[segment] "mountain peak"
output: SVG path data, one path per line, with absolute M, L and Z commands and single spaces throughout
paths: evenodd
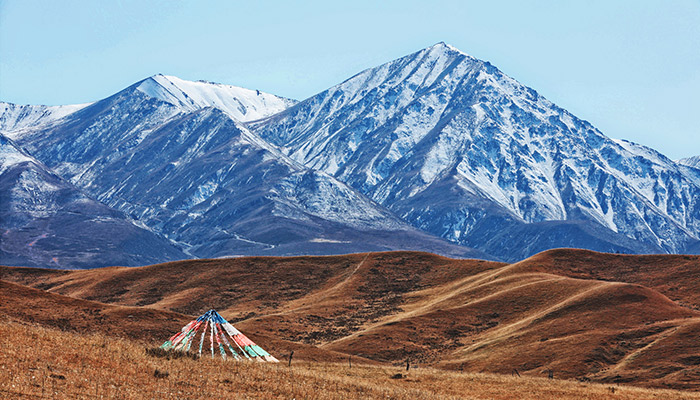
M 579 247 L 608 252 L 698 252 L 700 244 L 700 169 L 683 167 L 651 149 L 626 141 L 615 141 L 486 62 L 473 58 L 443 41 L 362 72 L 293 106 L 294 101 L 250 89 L 156 74 L 77 114 L 19 137 L 17 143 L 62 178 L 188 249 L 189 254 L 207 257 L 242 254 L 285 254 L 316 249 L 320 242 L 342 244 L 345 252 L 394 247 L 396 241 L 409 242 L 392 233 L 408 224 L 429 234 L 512 261 L 552 247 Z M 11 150 L 0 151 L 0 163 L 22 166 L 24 158 Z M 395 241 L 384 246 L 374 242 L 386 236 Z M 24 112 L 12 108 L 12 119 Z M 22 205 L 33 206 L 30 195 Z M 376 233 L 361 233 L 366 227 Z
M 182 108 L 186 111 L 192 111 L 206 107 L 214 107 L 220 109 L 230 116 L 239 121 L 245 122 L 263 118 L 281 111 L 295 104 L 296 100 L 289 99 L 256 90 L 248 89 L 236 86 L 204 81 L 188 81 L 172 75 L 155 74 L 137 84 L 136 89 L 151 97 L 167 102 Z
M 454 46 L 443 41 L 437 43 L 424 49 L 430 52 L 434 52 L 437 51 L 447 53 L 457 53 L 461 55 L 473 58 L 473 57 L 461 50 Z
M 435 49 L 446 48 L 452 47 L 443 41 L 440 41 L 426 48 L 427 49 Z
M 653 150 L 627 142 L 616 142 L 486 62 L 469 56 L 442 42 L 363 72 L 252 128 L 254 132 L 281 148 L 287 155 L 310 168 L 322 170 L 357 189 L 421 229 L 451 241 L 472 247 L 487 246 L 480 238 L 481 230 L 500 217 L 499 225 L 512 224 L 514 230 L 548 231 L 540 245 L 551 246 L 557 241 L 569 247 L 573 244 L 554 230 L 570 231 L 578 246 L 610 251 L 680 251 L 698 237 L 698 224 L 686 211 L 698 207 L 683 190 L 699 191 L 698 178 Z M 500 245 L 479 248 L 506 258 L 514 254 Z M 601 231 L 599 242 L 589 239 L 589 226 Z M 491 243 L 504 243 L 490 236 Z M 511 237 L 524 237 L 520 232 Z

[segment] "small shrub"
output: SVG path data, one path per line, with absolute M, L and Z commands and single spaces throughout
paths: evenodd
M 169 375 L 170 374 L 166 371 L 161 371 L 157 369 L 154 372 L 154 377 L 159 379 L 163 378 L 167 378 Z

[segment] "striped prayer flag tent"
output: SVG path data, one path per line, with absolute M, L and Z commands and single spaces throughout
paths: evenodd
M 162 349 L 189 352 L 199 333 L 198 355 L 201 357 L 206 335 L 209 330 L 209 337 L 211 357 L 215 358 L 215 346 L 223 359 L 227 359 L 229 353 L 233 360 L 256 360 L 262 362 L 279 362 L 278 360 L 248 338 L 227 321 L 215 310 L 211 309 L 197 319 L 190 322 L 161 346 Z M 234 344 L 238 350 L 234 349 Z

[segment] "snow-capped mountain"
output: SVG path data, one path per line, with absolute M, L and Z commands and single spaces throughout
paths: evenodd
M 70 267 L 92 267 L 114 265 L 124 265 L 131 266 L 186 258 L 186 255 L 168 241 L 143 228 L 136 225 L 123 214 L 96 201 L 87 196 L 77 188 L 51 172 L 41 163 L 17 147 L 11 140 L 0 134 L 0 264 L 29 266 Z
M 478 60 L 442 42 L 413 54 L 363 72 L 274 116 L 249 124 L 252 130 L 279 147 L 291 158 L 311 168 L 321 170 L 353 186 L 415 226 L 456 243 L 472 246 L 507 259 L 517 259 L 543 248 L 569 246 L 628 252 L 681 252 L 700 235 L 700 177 L 656 152 L 628 142 L 610 140 L 589 123 L 583 121 L 506 75 L 487 62 Z
M 88 104 L 57 106 L 35 105 L 20 105 L 4 102 L 0 102 L 0 133 L 10 138 L 15 138 L 23 132 L 50 124 L 66 116 L 87 106 Z
M 490 65 L 443 43 L 365 71 L 301 102 L 237 87 L 155 74 L 107 98 L 88 105 L 49 110 L 42 106 L 6 106 L 0 126 L 23 149 L 6 159 L 30 158 L 34 162 L 5 162 L 9 165 L 32 165 L 70 189 L 157 238 L 167 238 L 192 258 L 258 254 L 325 254 L 398 249 L 426 250 L 446 255 L 514 260 L 554 247 L 578 247 L 604 251 L 637 253 L 700 252 L 700 170 L 692 160 L 672 161 L 649 147 L 611 138 Z M 11 207 L 31 207 L 31 197 L 15 196 Z M 66 224 L 51 237 L 70 237 L 73 227 Z M 12 189 L 18 184 L 4 170 L 0 175 Z M 155 245 L 142 249 L 141 258 L 151 257 Z M 73 202 L 55 206 L 74 212 Z M 79 221 L 86 224 L 102 219 L 91 218 Z
M 137 85 L 136 89 L 150 96 L 175 105 L 186 111 L 192 111 L 207 107 L 214 107 L 219 109 L 239 121 L 250 121 L 263 118 L 279 112 L 297 103 L 297 101 L 258 91 L 234 86 L 202 81 L 187 81 L 174 76 L 169 76 L 158 74 L 142 81 Z
M 454 245 L 419 231 L 350 187 L 325 173 L 309 169 L 283 155 L 273 146 L 253 134 L 227 113 L 215 107 L 194 108 L 164 100 L 142 90 L 144 84 L 149 78 L 73 114 L 57 125 L 22 136 L 20 144 L 63 177 L 105 204 L 121 211 L 158 233 L 177 243 L 193 257 L 216 257 L 247 254 L 266 254 L 271 255 L 313 253 L 321 254 L 356 251 L 393 249 L 406 247 L 462 256 L 486 256 L 482 253 Z
M 679 164 L 691 167 L 700 169 L 700 156 L 696 156 L 692 157 L 681 159 L 677 161 Z

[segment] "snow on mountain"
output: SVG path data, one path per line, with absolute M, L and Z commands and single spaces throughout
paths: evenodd
M 700 156 L 693 156 L 695 157 L 691 157 L 678 160 L 677 163 L 687 166 L 700 169 Z
M 614 140 L 494 67 L 441 42 L 410 55 L 370 69 L 301 102 L 238 87 L 157 75 L 139 82 L 106 99 L 57 117 L 16 117 L 20 112 L 7 113 L 5 126 L 20 126 L 17 142 L 43 163 L 43 168 L 109 208 L 125 213 L 132 222 L 168 239 L 197 258 L 250 254 L 325 254 L 394 249 L 426 250 L 448 255 L 516 260 L 553 247 L 578 247 L 602 251 L 640 253 L 696 251 L 700 243 L 700 169 L 688 166 L 691 161 L 674 162 L 652 149 L 623 140 Z M 17 165 L 25 165 L 27 154 L 0 153 L 3 177 Z
M 614 142 L 623 148 L 627 152 L 632 155 L 648 159 L 658 164 L 666 164 L 670 161 L 667 157 L 653 149 L 643 145 L 626 140 L 622 139 L 610 139 Z
M 4 136 L 0 134 L 0 175 L 2 174 L 7 170 L 14 167 L 19 164 L 35 162 L 32 158 L 14 146 L 12 142 Z
M 541 245 L 546 248 L 567 245 L 608 251 L 643 252 L 679 252 L 700 236 L 700 185 L 696 176 L 651 149 L 611 140 L 596 129 L 498 70 L 488 62 L 480 61 L 442 42 L 413 54 L 363 72 L 276 115 L 249 124 L 250 128 L 300 163 L 325 172 L 353 186 L 415 226 L 446 239 L 513 259 L 530 254 L 509 246 L 513 240 L 499 240 L 506 230 L 522 232 L 526 224 L 532 237 L 547 238 Z M 546 234 L 562 227 L 546 221 L 583 221 L 585 225 L 567 226 L 567 236 Z
M 214 107 L 223 111 L 238 121 L 250 121 L 266 117 L 279 112 L 297 103 L 298 101 L 258 91 L 235 86 L 201 81 L 187 81 L 174 76 L 167 76 L 159 74 L 148 78 L 136 84 L 135 89 L 150 97 L 163 101 L 175 106 L 181 112 L 189 112 L 207 107 Z M 73 105 L 52 106 L 38 105 L 18 105 L 0 101 L 0 132 L 12 139 L 17 139 L 27 131 L 36 130 L 59 120 L 87 107 L 92 103 Z
M 174 76 L 169 76 L 158 74 L 143 81 L 137 86 L 138 90 L 150 96 L 183 108 L 188 111 L 192 111 L 207 107 L 214 107 L 223 111 L 238 121 L 250 121 L 263 118 L 279 112 L 297 103 L 297 101 L 258 91 L 235 86 L 201 81 L 187 81 Z
M 74 186 L 59 177 L 4 136 L 0 134 L 0 264 L 10 265 L 54 267 L 92 267 L 116 265 L 143 265 L 161 261 L 181 259 L 187 257 L 168 241 L 136 225 L 123 214 L 90 198 Z
M 10 138 L 17 138 L 22 132 L 49 124 L 83 108 L 90 104 L 88 103 L 84 104 L 56 106 L 34 105 L 19 105 L 0 101 L 0 132 Z
M 133 219 L 182 246 L 190 255 L 198 257 L 216 257 L 246 254 L 324 254 L 344 252 L 404 248 L 431 250 L 452 255 L 489 257 L 482 253 L 458 246 L 418 231 L 360 193 L 325 173 L 309 169 L 283 155 L 277 148 L 253 134 L 228 114 L 214 107 L 183 111 L 183 106 L 164 101 L 140 90 L 141 82 L 78 112 L 59 125 L 24 136 L 21 143 L 47 165 L 103 203 L 126 213 Z

